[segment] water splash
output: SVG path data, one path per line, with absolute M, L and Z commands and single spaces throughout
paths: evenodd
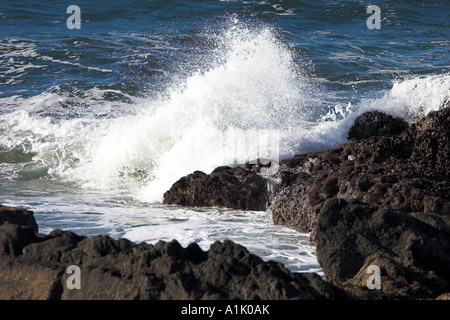
M 346 142 L 346 134 L 355 117 L 367 110 L 380 110 L 412 121 L 440 107 L 448 96 L 450 85 L 450 75 L 438 75 L 398 81 L 381 98 L 367 99 L 354 105 L 335 106 L 321 118 L 317 116 L 322 104 L 321 100 L 326 94 L 305 71 L 288 47 L 284 45 L 276 31 L 268 27 L 252 27 L 236 20 L 220 32 L 211 34 L 217 46 L 208 59 L 182 81 L 175 82 L 161 97 L 131 98 L 112 107 L 105 97 L 110 90 L 96 88 L 85 91 L 82 96 L 75 96 L 57 87 L 32 98 L 1 98 L 1 103 L 8 106 L 20 104 L 24 109 L 3 115 L 0 119 L 0 154 L 19 154 L 18 159 L 33 157 L 31 162 L 22 167 L 23 172 L 32 172 L 31 177 L 46 175 L 77 183 L 82 187 L 121 192 L 143 201 L 160 202 L 163 194 L 179 178 L 196 170 L 208 172 L 221 165 L 232 165 L 236 144 L 255 132 L 277 132 L 279 139 L 279 158 L 283 159 L 298 153 L 325 150 Z M 74 109 L 66 106 L 83 101 L 84 113 L 73 115 Z M 264 154 L 271 146 L 262 139 L 257 147 Z

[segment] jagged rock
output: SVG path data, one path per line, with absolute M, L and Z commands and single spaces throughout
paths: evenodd
M 351 141 L 355 141 L 364 139 L 375 136 L 394 136 L 400 134 L 407 129 L 409 125 L 406 121 L 378 111 L 369 111 L 371 112 L 366 112 L 359 116 L 355 119 L 354 123 L 348 132 L 347 139 Z
M 402 138 L 400 147 L 408 154 L 413 163 L 425 168 L 435 171 L 444 176 L 450 177 L 450 98 L 446 107 L 439 111 L 432 112 L 425 117 L 410 126 L 409 130 L 406 131 Z
M 167 242 L 161 241 L 154 245 L 144 243 L 136 244 L 124 239 L 115 240 L 107 236 L 83 237 L 68 231 L 55 230 L 48 235 L 36 241 L 21 240 L 25 244 L 22 251 L 14 254 L 4 253 L 0 261 L 0 299 L 159 299 L 315 299 L 326 299 L 347 298 L 345 292 L 326 282 L 314 274 L 291 273 L 280 263 L 266 262 L 251 253 L 245 248 L 230 241 L 216 242 L 205 253 L 195 242 L 184 248 L 177 241 Z M 4 217 L 12 214 L 9 225 L 23 227 L 35 219 L 26 211 L 26 221 L 22 220 L 21 210 L 9 209 L 3 210 Z M 70 289 L 67 283 L 71 275 L 65 271 L 73 264 L 80 268 L 81 289 Z M 14 217 L 13 211 L 19 213 L 19 220 Z M 0 228 L 0 238 L 6 232 Z M 23 224 L 10 224 L 16 221 Z
M 31 211 L 19 208 L 0 206 L 0 257 L 4 255 L 17 255 L 21 254 L 23 247 L 37 239 L 38 235 L 38 227 Z
M 450 293 L 447 293 L 443 294 L 437 297 L 436 300 L 450 300 Z
M 345 199 L 357 198 L 372 204 L 387 206 L 405 212 L 413 212 L 417 211 L 442 215 L 445 220 L 450 220 L 450 154 L 450 107 L 430 114 L 411 126 L 399 136 L 372 137 L 365 140 L 345 144 L 325 152 L 317 152 L 297 155 L 280 163 L 280 170 L 275 177 L 281 181 L 279 190 L 270 199 L 269 209 L 272 213 L 274 222 L 298 228 L 306 232 L 311 232 L 311 240 L 313 244 L 318 215 L 325 200 L 335 197 Z
M 318 214 L 325 200 L 334 197 L 346 199 L 357 198 L 369 203 L 386 206 L 406 212 L 418 211 L 442 215 L 445 220 L 450 220 L 450 129 L 450 108 L 444 106 L 441 110 L 431 113 L 406 129 L 406 122 L 378 112 L 366 113 L 359 117 L 349 134 L 356 139 L 356 132 L 363 132 L 357 137 L 366 139 L 342 145 L 328 151 L 303 154 L 281 161 L 278 172 L 272 177 L 281 182 L 274 192 L 268 193 L 266 181 L 248 165 L 248 169 L 242 168 L 219 167 L 209 175 L 199 171 L 179 179 L 164 196 L 164 203 L 188 206 L 221 206 L 245 210 L 270 210 L 274 223 L 286 225 L 311 233 L 311 242 L 314 243 Z
M 268 198 L 266 181 L 258 174 L 250 170 L 240 167 L 233 168 L 225 166 L 216 168 L 210 175 L 206 174 L 200 171 L 196 171 L 189 175 L 178 180 L 164 195 L 164 203 L 180 205 L 184 206 L 207 207 L 215 206 L 246 210 L 265 210 L 267 204 Z
M 316 237 L 317 246 L 316 250 L 318 260 L 324 272 L 327 281 L 353 293 L 360 298 L 379 299 L 432 299 L 442 294 L 450 291 L 450 275 L 449 271 L 450 261 L 450 229 L 447 223 L 439 216 L 421 213 L 414 213 L 408 214 L 378 206 L 374 206 L 357 200 L 329 199 L 323 205 L 319 215 Z M 367 286 L 368 270 L 369 265 L 377 265 L 381 270 L 381 290 L 369 290 Z

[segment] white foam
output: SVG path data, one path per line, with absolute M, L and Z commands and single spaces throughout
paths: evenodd
M 425 116 L 432 111 L 436 111 L 443 107 L 446 101 L 450 99 L 450 74 L 441 74 L 439 75 L 431 75 L 424 77 L 413 77 L 403 80 L 395 80 L 392 85 L 392 88 L 381 94 L 380 98 L 364 99 L 353 106 L 350 102 L 345 106 L 337 105 L 330 109 L 328 113 L 324 116 L 317 123 L 310 132 L 301 136 L 298 141 L 296 151 L 303 152 L 327 150 L 337 145 L 348 142 L 346 137 L 348 131 L 356 118 L 364 112 L 377 110 L 400 118 L 412 123 Z
M 313 99 L 314 90 L 307 77 L 303 76 L 287 48 L 282 45 L 270 29 L 253 30 L 238 24 L 231 27 L 217 38 L 217 49 L 212 63 L 196 71 L 181 84 L 174 85 L 162 99 L 147 99 L 141 102 L 141 110 L 135 115 L 115 119 L 110 122 L 101 141 L 97 144 L 91 146 L 89 153 L 91 158 L 85 160 L 72 174 L 82 178 L 87 185 L 98 187 L 109 187 L 115 184 L 123 184 L 123 176 L 134 176 L 138 172 L 146 172 L 145 183 L 137 193 L 139 199 L 150 202 L 161 201 L 163 193 L 180 177 L 198 169 L 208 172 L 220 165 L 224 165 L 224 148 L 231 148 L 228 138 L 237 130 L 245 134 L 251 130 L 272 130 L 285 132 L 281 137 L 290 139 L 290 131 L 302 128 L 302 108 L 306 109 Z
M 432 75 L 424 77 L 416 77 L 403 80 L 396 80 L 393 84 L 392 89 L 385 94 L 381 99 L 371 100 L 366 101 L 362 103 L 361 111 L 370 110 L 379 110 L 404 119 L 411 123 L 433 111 L 439 110 L 450 97 L 450 74 L 442 74 L 440 75 Z
M 322 96 L 326 95 L 302 70 L 302 66 L 295 63 L 288 48 L 279 41 L 274 31 L 269 28 L 251 28 L 236 21 L 227 30 L 214 36 L 217 47 L 211 59 L 185 79 L 174 84 L 160 97 L 132 99 L 132 103 L 113 103 L 119 107 L 112 110 L 111 105 L 104 97 L 108 90 L 91 89 L 78 97 L 55 88 L 31 98 L 13 97 L 3 98 L 0 102 L 10 108 L 19 105 L 21 110 L 2 116 L 0 120 L 0 146 L 4 149 L 22 147 L 25 152 L 35 153 L 34 161 L 47 169 L 47 173 L 71 181 L 75 181 L 84 187 L 125 192 L 131 197 L 148 202 L 159 202 L 171 185 L 181 177 L 198 169 L 208 173 L 219 165 L 231 164 L 239 137 L 242 142 L 254 132 L 276 132 L 279 136 L 279 158 L 283 159 L 298 153 L 325 150 L 346 142 L 346 134 L 354 119 L 364 111 L 377 109 L 413 121 L 431 111 L 438 109 L 449 96 L 450 78 L 448 74 L 413 78 L 394 82 L 392 88 L 377 98 L 364 100 L 354 105 L 334 106 L 320 121 L 310 122 L 311 115 L 315 115 Z M 37 116 L 42 112 L 71 112 L 60 106 L 69 103 L 88 105 L 83 116 L 74 118 L 66 117 L 59 119 Z M 260 141 L 258 148 L 262 154 L 273 146 Z M 250 159 L 257 154 L 248 148 Z M 106 116 L 97 118 L 98 113 Z
M 213 209 L 202 212 L 180 209 L 175 210 L 165 210 L 165 214 L 159 214 L 153 217 L 150 213 L 140 217 L 121 218 L 122 222 L 126 229 L 123 237 L 135 242 L 144 242 L 154 244 L 160 240 L 171 241 L 176 236 L 178 242 L 184 247 L 193 242 L 197 243 L 203 250 L 208 250 L 213 242 L 228 239 L 245 246 L 251 252 L 261 257 L 265 260 L 274 260 L 283 263 L 293 271 L 318 271 L 320 268 L 316 260 L 314 247 L 309 244 L 309 234 L 300 233 L 289 228 L 274 225 L 266 212 L 254 212 L 224 211 Z

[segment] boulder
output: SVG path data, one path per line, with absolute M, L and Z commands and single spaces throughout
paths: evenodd
M 322 207 L 319 216 L 316 237 L 316 249 L 318 261 L 322 268 L 327 281 L 353 293 L 361 299 L 434 299 L 440 295 L 450 291 L 450 275 L 449 271 L 450 261 L 450 229 L 447 223 L 440 217 L 432 214 L 416 213 L 407 214 L 379 206 L 370 205 L 359 200 L 328 199 Z M 367 287 L 368 269 L 372 265 L 379 266 L 381 273 L 381 290 L 371 290 Z
M 227 166 L 217 168 L 213 171 L 209 175 L 200 171 L 195 172 L 178 180 L 164 195 L 164 203 L 184 206 L 203 207 L 225 207 L 244 210 L 265 210 L 267 206 L 268 196 L 266 183 L 265 179 L 253 171 L 242 167 L 231 168 Z
M 292 273 L 281 264 L 271 261 L 266 262 L 251 253 L 244 247 L 228 240 L 213 243 L 208 251 L 203 251 L 197 244 L 193 243 L 184 248 L 176 241 L 166 242 L 161 241 L 154 245 L 143 243 L 137 244 L 124 239 L 113 239 L 107 236 L 84 237 L 68 231 L 55 230 L 38 241 L 28 241 L 28 237 L 22 234 L 16 235 L 23 245 L 21 252 L 3 254 L 0 260 L 0 299 L 39 299 L 69 300 L 80 299 L 87 300 L 106 299 L 110 300 L 143 299 L 266 299 L 302 299 L 306 300 L 347 298 L 344 291 L 326 282 L 316 274 Z M 72 288 L 67 284 L 72 274 L 67 272 L 68 268 L 74 265 L 79 267 L 80 289 Z M 26 224 L 34 220 L 30 212 L 25 212 L 27 219 L 10 219 L 9 226 L 23 226 L 23 224 L 13 224 L 15 220 Z M 6 215 L 21 211 L 11 207 Z M 6 233 L 5 229 L 0 229 L 0 239 Z
M 410 127 L 406 121 L 378 111 L 369 111 L 371 112 L 366 112 L 356 118 L 353 125 L 351 127 L 348 132 L 347 139 L 351 141 L 363 140 L 364 139 L 375 136 L 393 136 L 398 135 Z
M 319 211 L 326 200 L 332 198 L 352 199 L 356 198 L 371 204 L 385 206 L 408 213 L 416 211 L 441 215 L 446 221 L 450 220 L 450 150 L 450 108 L 431 113 L 411 126 L 399 136 L 379 136 L 338 146 L 330 151 L 303 154 L 281 161 L 279 172 L 273 177 L 280 181 L 279 191 L 270 196 L 270 209 L 275 223 L 291 226 L 306 232 L 311 232 L 311 240 L 313 244 Z

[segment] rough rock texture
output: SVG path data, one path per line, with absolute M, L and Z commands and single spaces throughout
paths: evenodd
M 19 254 L 25 245 L 33 241 L 37 241 L 39 236 L 37 235 L 38 227 L 34 218 L 33 213 L 24 209 L 12 207 L 5 207 L 0 205 L 0 256 L 11 254 Z
M 375 136 L 394 136 L 400 134 L 407 129 L 409 125 L 406 121 L 378 111 L 373 111 L 369 112 L 366 112 L 361 115 L 355 119 L 354 123 L 348 132 L 347 139 L 353 141 L 360 140 Z
M 372 204 L 387 206 L 405 212 L 422 212 L 442 215 L 446 219 L 450 221 L 450 140 L 450 108 L 445 106 L 439 111 L 433 112 L 408 127 L 404 121 L 378 112 L 365 113 L 357 119 L 348 136 L 359 141 L 341 145 L 329 151 L 303 154 L 281 161 L 278 172 L 273 178 L 281 183 L 272 187 L 271 193 L 267 191 L 270 185 L 252 167 L 242 168 L 219 167 L 209 175 L 199 171 L 180 179 L 164 196 L 164 203 L 188 206 L 220 206 L 245 210 L 270 210 L 275 223 L 291 226 L 306 232 L 312 232 L 311 242 L 314 243 L 318 215 L 325 200 L 334 197 L 346 199 L 356 198 Z
M 155 245 L 144 244 L 135 244 L 125 239 L 115 240 L 107 236 L 99 236 L 88 238 L 66 231 L 56 230 L 47 236 L 37 234 L 37 227 L 31 213 L 24 210 L 3 207 L 0 211 L 0 239 L 7 239 L 6 243 L 11 243 L 11 239 L 19 241 L 21 250 L 17 247 L 13 250 L 3 250 L 0 255 L 0 299 L 251 299 L 331 299 L 348 297 L 343 291 L 324 281 L 317 274 L 300 274 L 292 273 L 279 263 L 265 262 L 258 257 L 249 253 L 245 248 L 230 241 L 215 242 L 206 253 L 195 243 L 183 248 L 176 240 L 168 243 L 160 241 Z M 77 265 L 80 269 L 81 289 L 69 289 L 67 282 L 72 274 L 65 272 L 70 265 Z M 36 237 L 31 237 L 27 234 L 11 235 L 5 226 L 14 226 L 28 230 L 31 225 Z
M 265 210 L 267 205 L 268 198 L 266 181 L 261 176 L 254 172 L 241 167 L 232 168 L 225 166 L 216 168 L 210 175 L 206 174 L 200 171 L 195 171 L 194 173 L 182 178 L 173 185 L 170 190 L 164 194 L 164 203 L 186 206 L 205 207 L 218 206 L 246 210 Z
M 271 202 L 269 209 L 272 213 L 274 222 L 299 228 L 304 231 L 313 233 L 310 240 L 314 241 L 318 215 L 325 200 L 331 198 L 351 199 L 356 198 L 372 204 L 387 206 L 405 212 L 421 212 L 437 214 L 448 220 L 450 216 L 450 147 L 450 107 L 439 111 L 433 112 L 410 127 L 399 136 L 391 136 L 373 137 L 339 146 L 329 151 L 297 155 L 280 163 L 280 170 L 275 177 L 281 181 L 278 191 L 270 198 Z
M 356 119 L 355 123 L 348 133 L 348 139 L 354 141 L 325 152 L 316 152 L 297 155 L 280 163 L 278 173 L 272 178 L 279 181 L 268 195 L 268 202 L 265 196 L 257 207 L 261 208 L 267 203 L 275 223 L 287 225 L 311 233 L 311 243 L 317 243 L 317 252 L 327 280 L 359 298 L 380 299 L 413 299 L 432 298 L 445 299 L 449 294 L 450 236 L 448 224 L 450 220 L 450 110 L 448 102 L 441 110 L 431 113 L 410 126 L 401 120 L 376 112 L 366 113 Z M 367 269 L 372 264 L 381 268 L 383 290 L 368 290 L 367 285 Z M 210 194 L 226 194 L 227 185 L 223 183 L 209 189 Z M 251 170 L 241 169 L 241 177 L 250 174 Z M 221 203 L 227 206 L 227 199 L 222 199 Z
M 347 290 L 352 292 L 360 298 L 419 299 L 435 298 L 442 294 L 450 292 L 450 227 L 440 217 L 432 214 L 416 213 L 407 214 L 377 206 L 372 205 L 356 200 L 329 199 L 324 204 L 320 212 L 316 236 L 318 260 L 326 276 L 326 280 Z M 381 276 L 381 290 L 368 290 L 367 285 L 368 274 L 367 270 L 370 265 L 380 266 Z
M 55 229 L 49 236 L 40 235 L 31 212 L 16 208 L 0 207 L 0 299 L 439 299 L 448 299 L 450 291 L 450 171 L 450 108 L 447 107 L 420 120 L 401 133 L 386 133 L 385 128 L 375 130 L 367 135 L 377 135 L 337 147 L 329 151 L 297 155 L 280 163 L 280 170 L 274 178 L 280 181 L 272 193 L 268 192 L 268 183 L 252 167 L 242 168 L 219 167 L 209 175 L 198 171 L 177 181 L 164 196 L 164 202 L 187 206 L 221 206 L 246 210 L 265 210 L 270 205 L 274 221 L 312 232 L 311 239 L 317 243 L 317 255 L 327 281 L 314 274 L 291 273 L 279 263 L 264 262 L 241 246 L 230 241 L 217 242 L 205 253 L 195 243 L 183 248 L 175 241 L 153 245 L 132 243 L 124 239 L 114 240 L 106 236 L 88 238 Z M 81 290 L 69 290 L 66 283 L 69 276 L 65 271 L 70 264 L 81 267 Z M 379 266 L 381 273 L 381 290 L 367 289 L 368 268 L 373 265 Z

